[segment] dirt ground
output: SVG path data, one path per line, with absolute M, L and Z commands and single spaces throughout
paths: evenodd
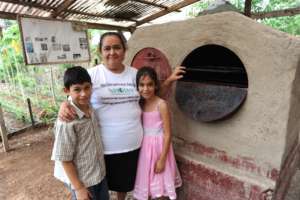
M 9 139 L 10 151 L 7 153 L 3 151 L 2 145 L 0 142 L 0 200 L 63 200 L 70 199 L 69 193 L 62 183 L 57 180 L 53 177 L 53 163 L 50 159 L 53 141 L 53 135 L 50 128 L 41 128 L 37 130 L 31 130 L 13 137 Z M 287 195 L 286 200 L 299 200 L 300 196 L 300 170 L 298 170 L 296 175 L 293 179 L 292 183 Z M 116 195 L 112 192 L 109 199 L 116 200 Z M 132 195 L 129 195 L 127 200 L 133 200 Z
M 9 143 L 10 151 L 7 153 L 3 151 L 2 144 L 0 144 L 0 200 L 59 200 L 70 199 L 69 191 L 65 189 L 64 185 L 53 177 L 53 163 L 50 159 L 53 141 L 53 136 L 50 128 L 42 128 L 37 130 L 31 130 L 13 137 L 9 139 Z M 111 200 L 115 200 L 115 194 L 111 192 Z M 129 194 L 128 200 L 133 198 Z
M 53 140 L 51 134 L 46 127 L 36 131 L 31 130 L 11 138 L 9 142 L 10 151 L 7 153 L 3 152 L 3 149 L 1 145 L 0 158 L 0 199 L 11 200 L 38 200 L 42 199 L 46 200 L 61 199 L 69 199 L 68 191 L 64 188 L 63 184 L 56 180 L 53 176 L 53 163 L 50 158 Z

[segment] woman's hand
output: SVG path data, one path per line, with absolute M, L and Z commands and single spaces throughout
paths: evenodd
M 87 189 L 86 187 L 82 187 L 76 190 L 75 191 L 76 196 L 77 200 L 88 200 L 92 199 L 92 195 L 91 194 Z
M 154 172 L 156 173 L 160 173 L 164 171 L 165 167 L 165 161 L 161 159 L 160 159 L 156 161 L 155 166 Z
M 67 122 L 69 122 L 74 120 L 76 116 L 76 112 L 74 108 L 69 102 L 65 101 L 61 104 L 59 111 L 58 116 L 60 120 Z

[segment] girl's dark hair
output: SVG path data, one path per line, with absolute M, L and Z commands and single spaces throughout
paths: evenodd
M 65 71 L 63 81 L 64 79 L 64 86 L 66 89 L 70 89 L 71 85 L 78 84 L 82 84 L 86 82 L 88 82 L 92 84 L 91 79 L 86 69 L 80 66 L 75 66 L 70 68 L 69 68 Z
M 103 41 L 105 37 L 110 36 L 115 36 L 119 38 L 121 42 L 122 46 L 124 49 L 125 51 L 127 48 L 127 41 L 123 34 L 118 32 L 105 32 L 103 35 L 102 33 L 99 44 L 100 53 L 103 45 Z
M 140 68 L 137 73 L 136 78 L 136 86 L 138 91 L 138 89 L 139 83 L 141 78 L 145 76 L 149 76 L 153 81 L 155 85 L 155 95 L 158 95 L 160 87 L 160 85 L 156 71 L 152 68 L 147 66 L 143 66 L 145 67 Z M 142 107 L 144 104 L 144 99 L 141 97 L 139 102 Z

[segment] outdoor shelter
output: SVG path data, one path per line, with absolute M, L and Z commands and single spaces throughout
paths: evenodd
M 297 140 L 298 136 L 294 128 L 295 121 L 289 121 L 288 111 L 283 111 L 278 118 L 280 131 L 284 129 L 285 125 L 292 131 L 283 131 L 284 135 L 275 134 L 275 139 L 267 136 L 268 130 L 262 130 L 263 139 L 271 139 L 275 144 L 279 143 L 279 153 L 275 158 L 274 162 L 265 157 L 272 155 L 268 149 L 263 155 L 258 152 L 250 152 L 249 148 L 245 148 L 241 158 L 235 152 L 224 146 L 220 138 L 215 137 L 218 144 L 208 143 L 215 139 L 212 135 L 215 133 L 210 125 L 204 125 L 202 130 L 211 133 L 205 142 L 212 145 L 207 147 L 192 143 L 190 138 L 200 141 L 201 137 L 194 130 L 202 126 L 184 116 L 173 101 L 176 115 L 175 120 L 179 122 L 187 122 L 180 128 L 181 123 L 175 124 L 177 152 L 184 178 L 192 180 L 191 185 L 187 184 L 180 194 L 182 199 L 186 198 L 190 200 L 197 197 L 199 188 L 211 198 L 218 196 L 227 197 L 224 189 L 232 191 L 228 195 L 236 195 L 236 199 L 246 197 L 257 199 L 262 195 L 274 190 L 277 183 L 279 190 L 278 196 L 284 195 L 288 181 L 284 180 L 292 175 L 297 159 L 298 144 L 293 142 Z M 180 9 L 200 0 L 0 0 L 0 18 L 17 20 L 18 15 L 24 15 L 32 17 L 66 20 L 81 24 L 87 29 L 99 29 L 136 32 L 129 44 L 134 47 L 130 51 L 127 59 L 131 59 L 143 48 L 148 48 L 146 53 L 140 56 L 146 56 L 149 62 L 157 59 L 156 54 L 151 54 L 154 46 L 159 49 L 167 48 L 171 44 L 176 45 L 174 51 L 182 48 L 181 44 L 176 42 L 171 37 L 167 37 L 170 32 L 168 28 L 183 35 L 188 31 L 188 35 L 196 32 L 189 32 L 200 26 L 199 32 L 206 24 L 202 21 L 199 26 L 190 26 L 186 29 L 177 29 L 177 24 L 165 25 L 152 35 L 152 27 L 144 30 L 139 28 L 155 19 L 172 12 L 180 12 Z M 219 24 L 226 25 L 227 21 L 221 18 L 225 15 L 229 18 L 231 24 L 238 17 L 242 22 L 246 21 L 255 27 L 258 26 L 262 33 L 268 32 L 279 38 L 278 42 L 284 44 L 288 47 L 293 47 L 290 51 L 297 48 L 292 45 L 298 45 L 299 41 L 290 46 L 286 42 L 286 35 L 261 26 L 247 18 L 235 13 L 236 14 L 224 14 L 216 15 L 217 20 L 209 16 L 205 18 L 208 24 Z M 268 72 L 272 70 L 268 68 L 259 70 L 255 68 L 248 68 L 254 62 L 253 58 L 249 60 L 244 52 L 240 51 L 238 55 L 245 65 L 239 65 L 238 73 L 243 74 L 246 68 L 250 76 L 237 83 L 243 86 L 242 92 L 248 89 L 248 78 L 253 79 L 268 74 L 270 79 L 276 76 Z M 244 137 L 239 138 L 237 124 L 241 120 L 245 124 L 250 121 L 245 120 L 248 114 L 252 114 L 253 123 L 256 116 L 250 112 L 245 116 L 240 113 L 255 105 L 250 102 L 240 109 L 232 120 L 235 127 L 231 130 L 227 124 L 218 123 L 219 127 L 232 131 L 227 140 L 231 139 L 246 142 L 256 142 L 249 133 L 244 133 Z M 293 8 L 282 10 L 271 11 L 267 13 L 251 13 L 251 0 L 245 0 L 245 15 L 254 19 L 300 14 L 300 8 Z M 167 63 L 169 58 L 171 66 L 180 63 L 189 52 L 193 58 L 192 51 L 205 43 L 198 42 L 198 46 L 192 46 L 192 39 L 185 44 L 190 44 L 182 53 L 168 51 L 162 62 Z M 242 23 L 235 27 L 233 34 L 237 34 L 239 37 L 246 38 L 254 32 Z M 215 159 L 212 163 L 200 161 L 199 156 L 195 156 L 196 164 L 189 160 L 184 156 L 193 156 L 198 152 L 203 158 L 217 156 L 219 160 Z M 232 167 L 237 172 L 244 171 L 250 176 L 242 180 L 230 175 Z M 295 62 L 289 71 L 284 72 L 286 76 L 299 77 L 295 70 L 300 65 Z M 169 64 L 167 69 L 161 69 L 161 81 L 172 72 Z M 290 80 L 283 80 L 284 84 L 289 86 L 289 90 L 280 92 L 281 96 L 292 91 L 293 86 Z M 210 38 L 204 42 L 213 41 L 219 45 L 216 49 L 226 46 L 226 41 L 217 40 Z M 219 164 L 220 161 L 223 166 L 231 169 L 227 171 L 212 168 L 208 165 Z M 207 183 L 194 180 L 199 177 L 203 178 L 210 173 Z M 263 184 L 257 184 L 251 176 L 252 174 L 262 180 Z M 284 103 L 289 104 L 289 98 L 285 96 L 279 103 L 280 105 Z M 188 138 L 182 137 L 185 128 L 190 129 Z M 243 93 L 240 103 L 244 103 L 247 94 Z M 217 185 L 210 184 L 209 180 L 219 181 Z M 161 47 L 162 41 L 169 42 L 165 47 Z M 217 174 L 224 178 L 222 180 L 212 176 Z M 141 40 L 140 46 L 134 46 L 134 38 L 136 43 Z M 290 108 L 296 108 L 299 104 L 293 103 Z M 241 50 L 242 47 L 235 46 L 235 50 Z M 264 120 L 271 120 L 270 114 Z M 226 37 L 232 39 L 228 31 Z M 266 126 L 254 127 L 258 130 Z M 226 189 L 225 184 L 233 187 Z M 256 83 L 256 87 L 265 85 Z M 258 95 L 250 91 L 251 96 Z M 151 39 L 155 39 L 156 43 L 152 43 Z M 272 73 L 280 74 L 280 70 Z M 238 197 L 240 191 L 244 192 Z M 270 80 L 270 84 L 276 81 Z M 274 36 L 267 35 L 266 38 Z M 295 90 L 297 96 L 299 91 Z M 131 60 L 127 60 L 130 65 Z M 229 114 L 235 111 L 231 110 Z M 234 168 L 243 168 L 237 170 Z M 259 76 L 252 76 L 254 74 Z
M 160 17 L 172 12 L 180 12 L 180 9 L 191 4 L 202 0 L 46 0 L 0 0 L 0 18 L 9 19 L 16 19 L 18 15 L 25 15 L 33 17 L 37 17 L 68 20 L 77 22 L 81 22 L 85 24 L 87 28 L 94 29 L 101 29 L 127 31 L 133 32 L 138 27 Z M 251 13 L 251 0 L 245 0 L 245 7 L 244 14 L 252 18 L 257 19 L 274 17 L 295 15 L 300 13 L 300 8 L 290 8 L 282 10 L 271 11 L 267 13 Z

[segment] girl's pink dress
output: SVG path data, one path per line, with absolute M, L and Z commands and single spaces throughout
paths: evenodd
M 172 145 L 170 145 L 169 151 L 167 157 L 164 171 L 160 173 L 154 173 L 155 164 L 159 157 L 162 151 L 163 145 L 163 124 L 158 107 L 156 111 L 150 112 L 142 112 L 143 121 L 144 135 L 141 148 L 139 157 L 137 173 L 133 195 L 137 200 L 148 200 L 148 197 L 157 198 L 163 196 L 168 196 L 171 200 L 176 199 L 176 193 L 175 189 L 181 185 L 182 181 L 180 176 L 178 170 L 174 156 Z

